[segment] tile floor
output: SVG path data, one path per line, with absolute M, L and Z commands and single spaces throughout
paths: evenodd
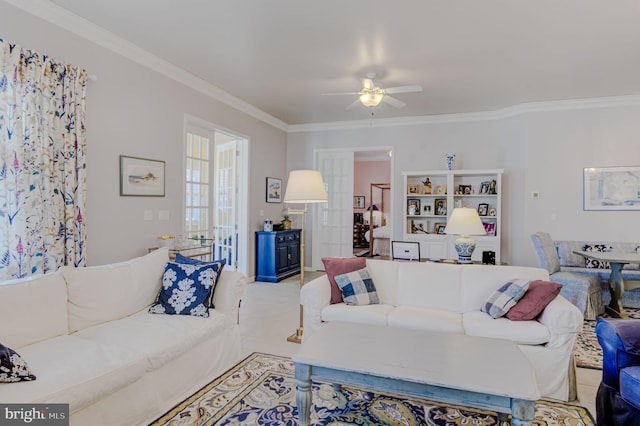
M 290 356 L 299 348 L 298 344 L 287 342 L 286 338 L 295 333 L 299 320 L 299 275 L 278 283 L 253 282 L 248 284 L 241 304 L 240 323 L 243 355 L 246 356 L 254 352 L 260 352 L 285 356 Z M 595 420 L 595 397 L 601 377 L 601 370 L 577 368 L 578 394 L 580 405 L 589 409 Z M 320 272 L 305 272 L 305 282 L 323 274 Z

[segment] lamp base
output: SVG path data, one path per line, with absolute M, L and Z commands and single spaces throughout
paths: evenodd
M 294 334 L 288 337 L 287 340 L 287 341 L 300 344 L 302 342 L 303 328 L 301 327 L 299 327 Z
M 455 240 L 454 245 L 455 249 L 458 254 L 458 263 L 472 263 L 471 256 L 476 247 L 476 242 L 468 236 L 461 236 Z

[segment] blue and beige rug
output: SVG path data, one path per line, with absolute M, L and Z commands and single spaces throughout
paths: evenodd
M 167 425 L 261 425 L 276 426 L 297 424 L 296 392 L 293 363 L 290 358 L 254 353 L 155 421 L 152 426 Z M 341 393 L 336 394 L 330 384 L 313 382 L 313 405 L 311 413 L 311 424 L 339 426 L 354 425 L 401 425 L 410 426 L 427 425 L 441 426 L 467 425 L 474 426 L 499 425 L 496 413 L 383 393 L 376 393 L 352 387 L 344 387 Z M 533 425 L 552 425 L 591 426 L 595 424 L 587 410 L 579 406 L 538 400 L 536 404 L 536 419 Z
M 602 350 L 595 333 L 595 326 L 597 321 L 589 321 L 585 320 L 582 331 L 578 335 L 576 341 L 576 345 L 574 349 L 574 354 L 576 361 L 578 367 L 601 370 L 603 357 Z M 640 319 L 640 309 L 632 308 L 624 308 L 630 318 Z M 607 317 L 606 313 L 603 317 Z

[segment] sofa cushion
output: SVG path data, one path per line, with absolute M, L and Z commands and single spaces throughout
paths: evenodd
M 54 273 L 7 281 L 0 283 L 0 338 L 4 344 L 16 350 L 24 346 L 54 337 L 67 334 L 68 330 L 67 311 L 67 290 L 63 276 L 59 271 Z
M 376 291 L 375 285 L 366 268 L 352 272 L 334 276 L 334 278 L 340 289 L 345 304 L 350 305 L 363 305 L 378 304 L 379 300 Z
M 478 311 L 474 312 L 468 312 L 463 314 L 463 326 L 466 334 L 474 336 L 497 338 L 510 340 L 518 344 L 529 345 L 538 345 L 547 343 L 550 339 L 550 334 L 549 330 L 546 326 L 535 320 L 527 321 L 512 321 L 505 317 L 495 319 L 483 312 Z
M 544 309 L 560 292 L 563 286 L 557 283 L 540 280 L 530 281 L 528 289 L 524 295 L 506 314 L 507 318 L 513 321 L 531 320 L 537 317 Z
M 175 263 L 181 263 L 199 265 L 210 265 L 213 269 L 215 273 L 215 278 L 212 289 L 211 294 L 210 303 L 210 307 L 215 308 L 213 301 L 215 290 L 218 283 L 222 274 L 222 272 L 226 263 L 225 259 L 210 261 L 202 261 L 197 259 L 186 257 L 180 254 L 181 253 L 176 253 L 175 258 Z
M 517 266 L 493 265 L 465 265 L 462 272 L 461 308 L 461 312 L 466 312 L 479 311 L 480 307 L 492 293 L 506 282 L 514 278 L 519 278 L 531 280 L 549 280 L 549 273 L 544 269 L 540 268 Z
M 148 371 L 154 370 L 164 365 L 168 362 L 189 351 L 204 340 L 209 338 L 215 334 L 223 334 L 223 329 L 228 326 L 224 315 L 218 311 L 212 310 L 208 318 L 195 317 L 186 315 L 150 315 L 144 310 L 138 313 L 119 320 L 101 324 L 76 332 L 74 336 L 125 350 L 146 359 Z
M 149 308 L 149 312 L 154 314 L 187 315 L 202 317 L 208 317 L 211 294 L 216 273 L 211 265 L 182 264 L 173 262 L 168 262 L 165 267 L 162 287 L 158 295 L 157 301 Z
M 640 366 L 632 366 L 620 369 L 619 379 L 620 383 L 620 394 L 622 398 L 636 407 L 640 409 Z
M 376 289 L 380 303 L 390 304 L 396 306 L 398 305 L 398 271 L 400 266 L 402 266 L 402 262 L 390 262 L 387 260 L 383 260 L 372 258 L 366 258 L 366 266 L 371 277 L 375 281 Z
M 610 267 L 609 262 L 599 260 L 595 259 L 585 258 L 585 268 L 604 269 L 609 269 Z M 582 248 L 583 251 L 592 252 L 608 252 L 612 250 L 612 246 L 605 244 L 585 244 Z
M 334 278 L 337 275 L 343 274 L 355 271 L 366 267 L 366 258 L 321 258 L 331 285 L 331 296 L 330 303 L 333 304 L 343 302 L 341 291 Z
M 425 330 L 437 332 L 454 333 L 464 333 L 461 314 L 453 311 L 403 305 L 397 307 L 390 312 L 388 319 L 388 325 L 392 327 L 407 328 L 419 330 Z
M 459 312 L 461 296 L 461 274 L 464 266 L 434 263 L 405 262 L 400 265 L 398 276 L 398 305 L 415 306 Z
M 143 257 L 124 262 L 84 268 L 63 267 L 62 272 L 67 283 L 68 299 L 69 331 L 74 332 L 83 328 L 125 317 L 144 309 L 154 302 L 160 287 L 164 265 L 168 259 L 168 248 L 161 248 L 150 253 Z
M 5 346 L 0 343 L 0 382 L 7 383 L 26 381 L 31 381 L 36 379 L 36 377 L 31 371 L 25 360 L 16 352 L 12 349 Z
M 341 321 L 364 324 L 368 324 L 382 326 L 387 326 L 387 320 L 389 313 L 394 309 L 393 305 L 381 304 L 357 306 L 347 305 L 343 303 L 331 304 L 322 309 L 321 314 L 321 318 L 323 322 Z
M 515 279 L 506 283 L 489 296 L 485 303 L 481 307 L 481 311 L 489 314 L 493 318 L 498 318 L 504 316 L 517 302 L 524 294 L 527 290 L 530 283 L 529 280 Z
M 16 383 L 0 387 L 0 400 L 4 403 L 28 403 L 32 402 L 45 403 L 70 403 L 70 414 L 90 405 L 125 386 L 141 378 L 146 370 L 146 359 L 130 352 L 69 335 L 56 337 L 21 348 L 20 352 L 38 378 L 34 381 Z

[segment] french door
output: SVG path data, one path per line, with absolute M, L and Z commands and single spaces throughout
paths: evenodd
M 354 171 L 354 153 L 350 151 L 315 151 L 315 168 L 321 172 L 327 190 L 328 198 L 327 203 L 313 204 L 312 267 L 315 271 L 324 269 L 321 259 L 325 257 L 351 257 L 353 253 L 353 193 Z

